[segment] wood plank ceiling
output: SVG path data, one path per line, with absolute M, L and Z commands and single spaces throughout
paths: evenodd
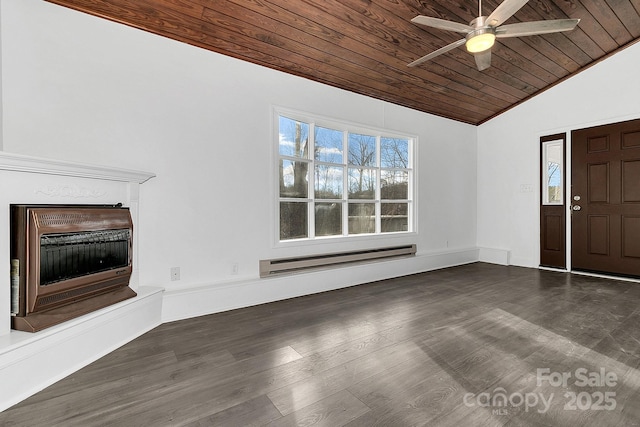
M 485 71 L 477 71 L 473 56 L 460 47 L 414 68 L 407 67 L 407 63 L 461 38 L 461 34 L 415 25 L 409 21 L 416 15 L 425 15 L 467 24 L 479 14 L 476 0 L 296 0 L 47 0 L 54 3 L 118 22 L 216 52 L 357 93 L 474 125 L 482 123 L 593 64 L 636 42 L 640 36 L 640 0 L 531 0 L 505 23 L 568 18 L 578 18 L 582 21 L 574 31 L 556 34 L 500 39 L 492 49 L 492 66 Z M 501 0 L 484 0 L 482 14 L 487 15 L 497 7 Z

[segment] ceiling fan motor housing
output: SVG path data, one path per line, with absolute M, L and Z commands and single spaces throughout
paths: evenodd
M 466 41 L 465 45 L 469 53 L 479 53 L 491 48 L 495 41 L 495 28 L 486 24 L 487 16 L 482 16 L 473 20 L 470 24 L 474 29 L 466 35 Z

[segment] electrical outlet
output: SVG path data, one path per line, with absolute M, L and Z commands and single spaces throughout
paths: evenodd
M 533 185 L 531 184 L 521 184 L 520 187 L 520 192 L 523 193 L 528 193 L 533 192 Z
M 170 270 L 170 275 L 171 281 L 175 281 L 180 280 L 180 267 L 172 267 Z
M 232 275 L 237 275 L 239 270 L 239 264 L 236 262 L 232 264 Z

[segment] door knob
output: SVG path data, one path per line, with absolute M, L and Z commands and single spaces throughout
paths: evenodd
M 573 205 L 572 208 L 572 210 L 576 211 L 580 211 L 581 210 L 581 206 L 579 205 Z

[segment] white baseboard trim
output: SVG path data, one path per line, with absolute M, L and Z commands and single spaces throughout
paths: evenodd
M 511 255 L 509 250 L 496 248 L 479 247 L 479 256 L 478 260 L 481 262 L 503 265 L 507 266 L 510 265 L 510 259 Z
M 306 295 L 343 288 L 370 282 L 464 264 L 478 262 L 478 249 L 474 247 L 434 253 L 418 254 L 412 257 L 392 259 L 376 262 L 351 265 L 323 270 L 317 270 L 296 274 L 276 276 L 261 279 L 256 277 L 232 282 L 215 283 L 179 289 L 171 289 L 164 292 L 162 321 L 167 322 L 179 320 Z
M 511 255 L 509 259 L 510 265 L 529 268 L 537 268 L 539 265 L 539 259 L 533 259 L 533 257 L 524 257 L 520 256 L 520 257 Z
M 163 288 L 141 287 L 137 289 L 138 296 L 44 330 L 36 333 L 13 331 L 0 337 L 0 385 L 0 411 L 4 410 L 85 366 L 157 326 L 161 323 L 162 299 Z

